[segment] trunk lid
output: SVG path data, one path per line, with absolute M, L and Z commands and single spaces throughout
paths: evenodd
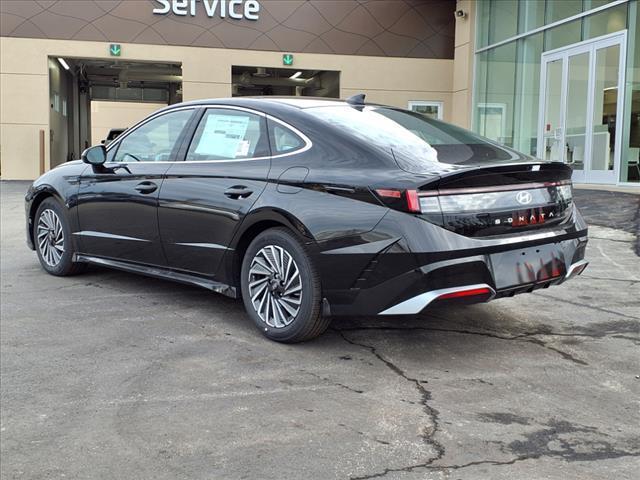
M 557 226 L 569 220 L 572 211 L 571 168 L 564 164 L 532 162 L 515 164 L 471 167 L 453 172 L 441 174 L 437 181 L 421 185 L 417 190 L 420 203 L 420 215 L 429 221 L 459 234 L 471 237 L 482 237 L 508 234 Z

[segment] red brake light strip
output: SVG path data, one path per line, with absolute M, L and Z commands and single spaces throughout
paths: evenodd
M 493 292 L 488 288 L 476 288 L 478 289 L 463 290 L 449 293 L 441 295 L 436 298 L 441 299 L 447 299 L 465 297 L 472 296 L 485 295 L 489 295 Z

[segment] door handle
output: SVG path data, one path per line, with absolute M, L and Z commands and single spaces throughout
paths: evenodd
M 247 187 L 243 185 L 237 185 L 229 188 L 225 190 L 224 194 L 228 197 L 233 199 L 246 198 L 250 196 L 254 192 Z
M 156 184 L 152 182 L 148 181 L 145 181 L 140 183 L 134 187 L 137 191 L 143 194 L 148 194 L 154 192 L 158 188 Z

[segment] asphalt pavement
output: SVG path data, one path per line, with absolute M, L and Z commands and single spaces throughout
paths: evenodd
M 77 277 L 57 278 L 46 274 L 24 242 L 23 182 L 1 182 L 0 297 L 0 478 L 5 479 L 437 479 L 564 479 L 636 479 L 640 468 L 640 258 L 634 253 L 635 231 L 605 221 L 614 214 L 588 213 L 606 219 L 591 228 L 587 255 L 591 264 L 580 278 L 549 289 L 481 305 L 437 310 L 414 317 L 336 319 L 324 337 L 301 345 L 282 345 L 265 340 L 245 315 L 241 303 L 201 289 L 99 268 Z

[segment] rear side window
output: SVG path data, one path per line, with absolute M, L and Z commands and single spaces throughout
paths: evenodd
M 305 146 L 305 141 L 299 136 L 291 130 L 282 125 L 270 119 L 269 124 L 269 128 L 272 138 L 271 143 L 274 155 L 292 152 L 302 148 Z
M 246 159 L 269 156 L 269 146 L 264 117 L 248 112 L 230 109 L 208 109 L 199 124 L 188 151 L 186 161 L 206 161 Z

